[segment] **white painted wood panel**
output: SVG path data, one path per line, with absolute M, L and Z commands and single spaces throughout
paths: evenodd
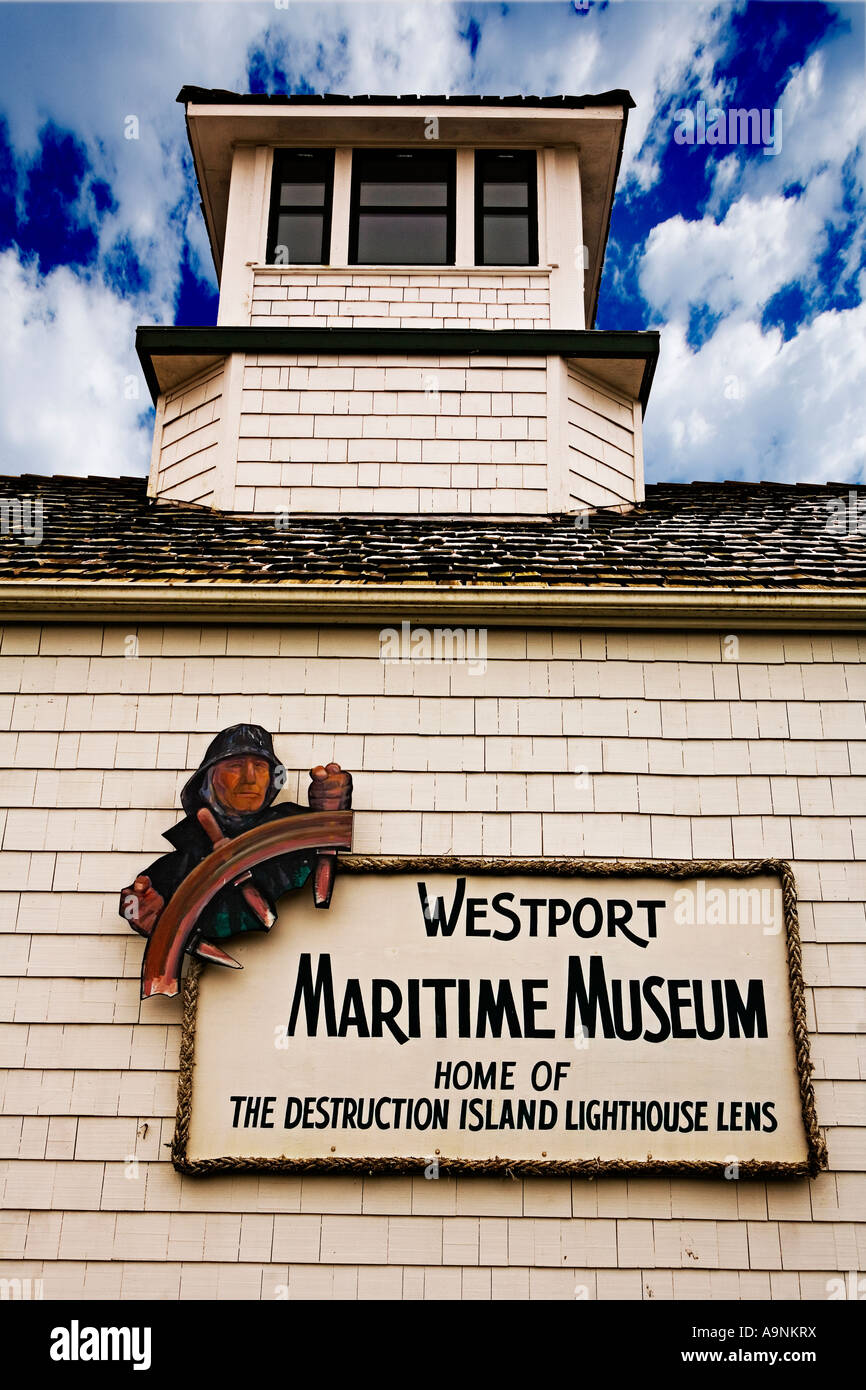
M 0 687 L 12 701 L 0 748 L 6 773 L 0 783 L 0 1153 L 3 1159 L 4 1239 L 0 1278 L 43 1279 L 43 1296 L 208 1297 L 508 1296 L 573 1299 L 578 1282 L 594 1297 L 825 1298 L 828 1280 L 857 1268 L 866 1180 L 861 1077 L 866 1069 L 866 866 L 860 837 L 866 739 L 862 681 L 866 644 L 855 635 L 742 634 L 737 661 L 727 660 L 722 633 L 490 631 L 484 672 L 447 664 L 390 666 L 380 661 L 378 628 L 141 626 L 136 656 L 127 657 L 127 627 L 83 625 L 10 625 L 0 645 Z M 303 796 L 309 766 L 334 756 L 355 774 L 359 849 L 375 852 L 744 856 L 795 850 L 819 1118 L 827 1132 L 833 1170 L 813 1181 L 721 1183 L 710 1179 L 491 1180 L 260 1176 L 181 1180 L 168 1163 L 179 1043 L 180 1000 L 139 1001 L 136 976 L 142 945 L 116 915 L 117 890 L 160 849 L 160 832 L 177 820 L 177 791 L 216 729 L 243 718 L 267 724 L 289 769 L 286 795 Z M 172 402 L 171 422 L 200 409 L 207 393 Z M 776 734 L 773 713 L 805 731 L 793 738 Z

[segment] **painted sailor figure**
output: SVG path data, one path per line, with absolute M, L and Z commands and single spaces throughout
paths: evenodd
M 155 861 L 121 894 L 119 914 L 140 934 L 150 936 L 168 900 L 191 871 L 213 850 L 248 830 L 273 820 L 305 813 L 308 809 L 291 802 L 272 805 L 285 781 L 285 769 L 275 756 L 271 735 L 261 725 L 239 724 L 222 731 L 210 744 L 201 763 L 180 794 L 186 817 L 163 835 L 175 848 Z M 302 886 L 317 869 L 317 852 L 310 850 L 268 859 L 220 890 L 200 913 L 194 954 L 207 961 L 234 967 L 238 963 L 215 942 L 246 931 L 269 930 L 276 918 L 276 902 L 288 890 Z M 335 763 L 312 769 L 308 795 L 310 811 L 346 809 L 351 805 L 352 778 Z

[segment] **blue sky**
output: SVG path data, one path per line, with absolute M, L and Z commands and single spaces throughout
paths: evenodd
M 289 0 L 189 3 L 0 4 L 0 430 L 5 472 L 128 474 L 146 472 L 152 414 L 132 346 L 136 323 L 213 323 L 216 289 L 177 92 L 184 83 L 261 91 L 580 93 L 625 86 L 634 97 L 600 297 L 597 328 L 659 328 L 663 349 L 646 421 L 645 461 L 649 480 L 729 478 L 866 481 L 866 134 L 864 6 L 800 2 L 703 4 L 640 0 L 506 4 L 305 3 Z M 679 111 L 697 108 L 725 112 L 737 106 L 766 110 L 780 136 L 769 156 L 759 144 L 678 143 Z

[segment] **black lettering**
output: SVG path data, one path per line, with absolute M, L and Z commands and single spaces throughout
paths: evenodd
M 687 997 L 681 997 L 681 991 L 688 991 L 690 982 L 686 980 L 669 980 L 668 985 L 671 1026 L 671 1033 L 673 1037 L 690 1039 L 696 1037 L 695 1029 L 685 1028 L 681 1021 L 681 1011 L 691 1008 L 691 999 Z
M 547 1001 L 535 999 L 535 990 L 539 988 L 546 988 L 548 984 L 547 979 L 523 979 L 522 984 L 524 1027 L 524 1037 L 529 1038 L 555 1038 L 555 1030 L 537 1027 L 535 1018 L 536 1014 L 547 1010 Z
M 626 900 L 608 899 L 607 904 L 607 937 L 613 937 L 618 929 L 628 940 L 644 948 L 648 943 L 627 930 L 627 924 L 633 915 L 631 904 Z
M 490 937 L 490 928 L 476 928 L 476 919 L 484 919 L 487 914 L 487 900 L 483 898 L 468 898 L 466 902 L 466 936 Z
M 657 936 L 657 924 L 656 913 L 657 909 L 663 909 L 667 905 L 665 900 L 651 900 L 643 901 L 639 900 L 636 905 L 638 908 L 645 909 L 647 913 L 647 923 L 648 937 L 654 940 Z M 641 942 L 641 946 L 646 946 L 647 942 Z
M 729 1037 L 741 1037 L 740 1027 L 742 1023 L 744 1037 L 752 1037 L 767 1038 L 768 1034 L 763 982 L 759 979 L 753 979 L 748 982 L 747 997 L 744 1003 L 736 981 L 732 979 L 725 979 L 724 984 L 729 1024 Z
M 521 1037 L 521 1030 L 517 1010 L 513 998 L 510 981 L 506 979 L 499 980 L 498 991 L 494 991 L 492 979 L 480 979 L 479 984 L 476 1037 L 484 1037 L 488 1035 L 488 1023 L 491 1037 L 502 1037 L 503 1020 L 507 1015 L 509 1035 L 513 1037 Z
M 273 1127 L 273 1121 L 269 1119 L 276 1097 L 247 1096 L 242 1098 L 245 1102 L 243 1124 L 243 1128 Z
M 655 991 L 662 988 L 664 984 L 663 978 L 658 976 L 649 976 L 643 982 L 643 996 L 660 1023 L 660 1029 L 655 1033 L 644 1032 L 644 1040 L 655 1043 L 665 1041 L 671 1034 L 670 1022 L 666 1013 L 655 995 Z
M 596 1037 L 596 1017 L 600 1012 L 604 1038 L 615 1037 L 614 1026 L 607 994 L 606 981 L 602 957 L 595 955 L 590 958 L 588 990 L 585 981 L 580 957 L 569 956 L 567 988 L 567 1004 L 565 1036 L 575 1037 L 576 1012 L 588 1037 Z
M 611 999 L 616 1035 L 623 1040 L 636 1040 L 640 1035 L 643 1027 L 642 1019 L 640 981 L 633 979 L 629 981 L 630 1014 L 630 1026 L 626 1027 L 624 1017 L 623 982 L 618 979 L 611 982 Z
M 746 1131 L 761 1130 L 761 1107 L 759 1102 L 746 1101 L 744 1104 L 745 1114 L 745 1127 Z
M 472 1037 L 470 1017 L 470 980 L 462 978 L 457 981 L 458 1005 L 458 1036 L 462 1038 Z
M 288 1036 L 293 1036 L 302 1002 L 305 1009 L 307 1036 L 317 1036 L 319 1013 L 324 1005 L 326 1036 L 337 1036 L 337 1031 L 330 954 L 320 955 L 315 984 L 313 983 L 310 953 L 302 953 L 299 959 L 295 990 L 287 1030 Z
M 548 937 L 557 937 L 557 928 L 570 920 L 572 912 L 571 905 L 568 901 L 554 898 L 548 901 Z
M 383 1037 L 383 1025 L 387 1025 L 388 1029 L 400 1045 L 406 1044 L 409 1035 L 396 1023 L 396 1016 L 402 1006 L 402 995 L 395 982 L 385 979 L 373 979 L 371 983 L 372 1003 L 372 1037 Z M 390 991 L 391 1002 L 390 1007 L 386 1010 L 383 1003 L 383 995 L 386 990 Z
M 711 987 L 714 1016 L 712 1028 L 708 1028 L 705 1017 L 703 984 L 702 980 L 694 980 L 693 985 L 697 1036 L 705 1040 L 715 1040 L 721 1037 L 724 1031 L 725 1021 L 721 980 L 711 980 Z
M 492 932 L 493 939 L 502 940 L 511 940 L 520 933 L 520 918 L 514 911 L 501 905 L 505 902 L 512 902 L 514 898 L 514 893 L 501 892 L 492 898 L 492 906 L 495 912 L 511 921 L 512 929 L 508 932 L 497 929 Z
M 447 1010 L 446 989 L 456 987 L 456 979 L 434 979 L 423 979 L 421 983 L 424 988 L 432 989 L 434 997 L 435 1037 L 440 1038 L 447 1036 Z
M 440 896 L 436 900 L 435 910 L 431 908 L 425 883 L 418 881 L 417 884 L 427 936 L 434 936 L 441 932 L 442 936 L 451 936 L 454 932 L 465 894 L 466 877 L 456 879 L 455 894 L 450 911 L 446 914 L 444 898 Z
M 358 1037 L 368 1038 L 370 1033 L 365 1011 L 359 978 L 351 978 L 346 981 L 343 1003 L 338 1032 L 338 1036 L 345 1037 L 350 1027 L 356 1028 Z
M 539 907 L 544 906 L 546 899 L 529 898 L 531 899 L 520 899 L 520 905 L 530 907 L 529 936 L 535 938 L 538 934 L 537 923 Z
M 484 1127 L 484 1119 L 483 1102 L 477 1098 L 471 1098 L 464 1102 L 466 1109 L 476 1122 L 466 1125 L 470 1132 L 476 1132 Z
M 407 982 L 408 1033 L 410 1038 L 420 1038 L 421 1034 L 420 1023 L 420 983 L 415 977 Z
M 603 918 L 603 912 L 600 902 L 590 897 L 579 899 L 574 908 L 573 915 L 573 926 L 576 933 L 583 938 L 589 938 L 598 934 L 601 930 Z M 591 927 L 585 928 L 582 924 L 583 909 L 587 906 L 591 907 L 594 917 L 594 921 Z

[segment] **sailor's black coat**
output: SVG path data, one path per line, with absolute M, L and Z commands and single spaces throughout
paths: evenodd
M 195 818 L 188 816 L 163 834 L 176 849 L 153 862 L 144 872 L 166 903 L 185 877 L 214 849 L 211 840 Z M 220 891 L 199 915 L 200 934 L 209 939 L 225 938 L 240 932 L 266 929 L 246 902 L 238 888 L 228 886 Z M 269 860 L 251 869 L 251 880 L 275 913 L 277 900 L 288 890 L 302 885 L 311 874 L 316 852 L 310 851 Z M 291 803 L 281 803 L 248 818 L 247 828 L 296 814 L 308 813 L 310 809 Z

